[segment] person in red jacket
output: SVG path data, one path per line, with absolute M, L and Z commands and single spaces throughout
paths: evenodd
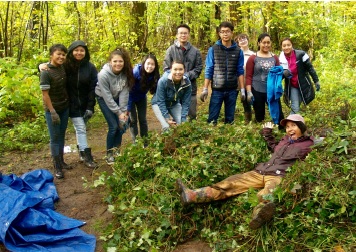
M 314 138 L 305 134 L 307 128 L 303 117 L 297 113 L 289 116 L 285 119 L 281 120 L 280 124 L 286 128 L 286 134 L 278 143 L 272 134 L 273 125 L 270 121 L 264 124 L 261 133 L 267 143 L 268 147 L 273 153 L 271 157 L 267 162 L 257 164 L 254 170 L 241 174 L 236 174 L 210 186 L 192 190 L 186 187 L 180 179 L 177 180 L 177 189 L 180 194 L 182 204 L 185 205 L 193 203 L 202 203 L 225 199 L 245 192 L 250 188 L 261 189 L 257 195 L 259 199 L 260 203 L 254 210 L 253 218 L 249 225 L 251 229 L 257 229 L 272 218 L 275 212 L 275 203 L 267 201 L 265 196 L 272 193 L 276 186 L 280 184 L 282 179 L 285 175 L 287 168 L 291 166 L 298 160 L 304 160 L 310 151 L 314 142 Z

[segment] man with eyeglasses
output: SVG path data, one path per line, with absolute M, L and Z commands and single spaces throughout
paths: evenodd
M 232 40 L 234 27 L 230 22 L 223 22 L 218 26 L 218 31 L 220 39 L 211 47 L 209 49 L 206 59 L 206 63 L 204 87 L 200 97 L 201 101 L 205 101 L 208 96 L 208 86 L 210 85 L 212 89 L 212 93 L 209 106 L 209 110 L 208 123 L 212 123 L 216 125 L 223 102 L 225 109 L 225 124 L 232 124 L 234 121 L 236 102 L 239 89 L 241 92 L 241 101 L 245 100 L 244 77 L 244 56 L 242 51 L 234 40 Z
M 196 82 L 201 73 L 203 68 L 202 57 L 200 51 L 189 42 L 190 31 L 190 27 L 186 24 L 182 24 L 177 27 L 177 38 L 171 46 L 167 49 L 163 65 L 164 72 L 170 69 L 171 65 L 174 60 L 180 60 L 184 63 L 185 69 L 185 74 L 191 82 L 192 88 L 191 101 L 189 110 L 188 115 L 190 120 L 196 119 L 197 111 L 197 100 L 196 96 L 197 92 L 197 84 Z
M 248 59 L 251 55 L 255 55 L 255 53 L 249 49 L 249 39 L 247 34 L 243 34 L 243 33 L 237 35 L 234 40 L 236 42 L 243 52 L 244 56 L 244 71 L 246 71 L 246 64 Z M 252 108 L 251 103 L 248 102 L 246 98 L 242 103 L 244 108 L 244 114 L 245 124 L 249 124 L 252 119 Z M 245 92 L 245 96 L 247 97 L 247 92 Z M 244 80 L 246 79 L 245 77 Z

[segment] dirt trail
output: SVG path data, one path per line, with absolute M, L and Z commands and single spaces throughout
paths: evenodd
M 65 161 L 73 166 L 73 170 L 65 170 L 65 178 L 61 180 L 56 179 L 54 180 L 60 199 L 56 204 L 56 211 L 66 216 L 87 222 L 81 229 L 86 232 L 95 235 L 97 239 L 96 252 L 104 252 L 103 243 L 99 238 L 101 234 L 100 227 L 104 227 L 107 223 L 110 223 L 112 216 L 107 210 L 107 206 L 103 201 L 104 193 L 102 188 L 95 188 L 95 189 L 84 187 L 84 178 L 90 182 L 95 181 L 103 171 L 111 172 L 112 168 L 105 163 L 105 152 L 107 126 L 105 120 L 101 120 L 104 122 L 98 127 L 88 129 L 88 141 L 92 151 L 95 160 L 99 165 L 98 169 L 93 170 L 86 167 L 79 160 L 77 152 L 66 153 L 64 157 Z M 5 153 L 0 159 L 0 171 L 5 174 L 15 174 L 19 176 L 29 171 L 41 168 L 47 169 L 53 172 L 50 152 L 47 144 L 44 148 L 28 153 L 15 152 Z M 207 252 L 211 251 L 208 245 L 198 241 L 192 241 L 177 247 L 176 252 L 194 252 L 198 251 Z M 161 126 L 148 107 L 148 120 L 149 130 L 154 130 L 159 131 Z M 66 133 L 66 145 L 76 146 L 76 142 L 75 133 L 71 130 Z M 130 143 L 131 139 L 129 132 L 126 132 L 123 137 L 123 145 Z M 7 251 L 1 243 L 0 246 L 0 252 L 5 252 Z M 73 127 L 70 123 L 69 127 Z

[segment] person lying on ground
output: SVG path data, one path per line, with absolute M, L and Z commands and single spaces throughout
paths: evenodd
M 254 170 L 241 174 L 236 174 L 227 178 L 222 181 L 209 186 L 197 189 L 190 189 L 184 185 L 181 179 L 177 179 L 176 185 L 183 205 L 195 203 L 204 203 L 224 199 L 246 192 L 250 188 L 261 189 L 257 195 L 260 203 L 255 208 L 253 212 L 252 220 L 249 225 L 251 229 L 257 229 L 270 220 L 271 220 L 275 212 L 275 204 L 267 199 L 269 194 L 272 194 L 273 190 L 280 184 L 282 179 L 286 175 L 286 170 L 298 160 L 304 160 L 311 150 L 311 147 L 314 143 L 314 138 L 306 134 L 307 129 L 304 118 L 298 114 L 293 114 L 280 121 L 280 125 L 284 126 L 287 134 L 278 142 L 272 134 L 273 125 L 270 121 L 264 124 L 261 133 L 269 148 L 273 153 L 271 157 L 267 162 L 257 164 Z

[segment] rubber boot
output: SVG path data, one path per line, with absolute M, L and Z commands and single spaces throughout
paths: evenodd
M 63 169 L 68 169 L 68 170 L 73 168 L 72 166 L 67 164 L 67 163 L 64 162 L 64 158 L 63 155 L 64 155 L 63 151 L 60 151 L 60 155 L 58 156 L 60 156 L 60 160 L 62 168 Z
M 266 203 L 261 203 L 254 208 L 253 214 L 253 218 L 249 224 L 249 227 L 254 230 L 259 228 L 267 222 L 272 219 L 275 213 L 276 209 L 276 207 L 274 203 L 273 202 L 270 202 Z
M 62 166 L 61 159 L 60 155 L 56 156 L 54 156 L 53 159 L 53 164 L 55 172 L 55 176 L 57 179 L 61 179 L 64 178 L 64 174 L 62 170 Z
M 77 149 L 79 154 L 79 158 L 80 162 L 83 162 L 84 160 L 84 155 L 85 157 L 84 151 L 80 151 L 79 146 L 80 145 L 77 145 Z
M 91 152 L 91 148 L 87 148 L 83 151 L 84 157 L 84 163 L 87 167 L 92 168 L 97 168 L 97 166 L 98 166 L 96 162 L 94 162 Z
M 252 118 L 252 112 L 245 112 L 244 115 L 245 124 L 249 124 L 251 122 Z
M 186 205 L 194 203 L 204 203 L 213 201 L 214 199 L 212 192 L 213 189 L 210 187 L 205 187 L 193 190 L 186 187 L 181 180 L 182 179 L 177 179 L 176 183 L 177 191 L 180 195 L 180 200 L 182 204 L 182 205 Z

